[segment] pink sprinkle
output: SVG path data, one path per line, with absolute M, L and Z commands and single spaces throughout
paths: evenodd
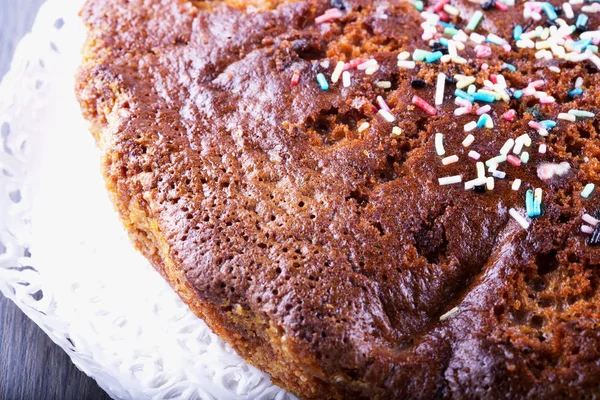
M 539 100 L 541 104 L 546 104 L 555 103 L 555 98 L 551 96 L 547 96 L 540 98 L 540 100 Z
M 582 225 L 581 228 L 581 232 L 588 234 L 593 234 L 594 230 L 594 228 L 590 226 L 586 225 Z
M 545 81 L 543 80 L 537 80 L 535 81 L 530 83 L 528 86 L 532 87 L 537 89 L 538 88 L 542 87 L 545 83 Z
M 300 77 L 300 75 L 299 71 L 295 70 L 293 73 L 293 75 L 291 81 L 291 85 L 294 86 L 298 85 Z
M 504 119 L 508 121 L 513 121 L 516 115 L 516 111 L 514 109 L 510 109 L 501 116 Z
M 434 116 L 437 114 L 437 110 L 420 97 L 416 95 L 414 95 L 412 99 L 412 104 L 416 105 L 422 109 L 430 115 Z
M 440 0 L 433 6 L 433 10 L 436 12 L 443 10 L 444 6 L 449 3 L 449 0 Z
M 491 47 L 483 45 L 479 45 L 475 46 L 476 57 L 479 58 L 486 58 L 491 56 L 492 55 L 492 51 Z
M 507 5 L 500 1 L 496 1 L 495 0 L 494 5 L 498 10 L 503 11 L 507 11 L 508 9 Z
M 356 68 L 359 65 L 369 60 L 368 58 L 357 58 L 359 59 L 354 59 L 344 65 L 344 69 L 343 70 L 345 71 Z
M 333 9 L 328 9 L 324 14 L 316 18 L 315 19 L 315 23 L 319 24 L 322 23 L 331 21 L 342 17 L 343 16 L 342 12 L 339 9 L 335 8 L 331 8 Z
M 536 89 L 530 85 L 521 91 L 524 93 L 522 94 L 526 96 L 531 96 L 535 94 L 536 93 Z
M 491 110 L 491 106 L 489 105 L 485 105 L 485 106 L 478 108 L 476 112 L 477 115 L 481 115 L 490 111 Z
M 472 107 L 472 102 L 471 104 L 468 100 L 457 97 L 455 99 L 455 104 L 463 107 L 468 108 Z
M 512 46 L 509 44 L 505 44 L 502 46 L 506 53 L 507 52 L 511 52 L 512 50 Z
M 445 22 L 449 22 L 450 20 L 450 16 L 446 12 L 442 10 L 443 11 L 438 11 L 437 13 L 440 18 L 441 21 Z
M 382 97 L 383 96 L 377 96 L 377 101 L 380 108 L 385 110 L 389 112 L 390 110 L 390 108 Z
M 532 128 L 537 130 L 544 129 L 542 125 L 539 122 L 535 121 L 529 121 L 528 126 Z
M 521 164 L 521 160 L 517 157 L 511 154 L 507 156 L 507 162 L 508 162 L 514 166 L 519 167 Z
M 483 63 L 481 66 L 481 69 L 485 71 L 486 70 L 490 67 L 489 66 L 487 63 Z
M 469 157 L 474 159 L 477 160 L 480 158 L 480 154 L 477 152 L 473 150 L 471 150 L 468 154 Z

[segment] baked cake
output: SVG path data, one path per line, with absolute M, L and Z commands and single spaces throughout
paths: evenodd
M 273 381 L 304 399 L 397 398 L 598 398 L 600 394 L 600 246 L 598 183 L 600 143 L 597 115 L 600 110 L 599 3 L 577 0 L 566 2 L 463 1 L 265 0 L 184 1 L 180 0 L 88 0 L 82 12 L 88 35 L 76 88 L 81 106 L 101 150 L 108 190 L 134 243 L 197 315 L 249 362 L 272 375 Z

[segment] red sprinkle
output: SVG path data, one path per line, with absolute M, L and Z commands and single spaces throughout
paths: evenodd
M 449 0 L 440 0 L 433 6 L 433 10 L 436 12 L 443 10 L 444 6 L 450 2 Z
M 521 160 L 517 157 L 511 154 L 507 156 L 507 162 L 508 162 L 514 166 L 519 167 L 521 164 Z
M 420 97 L 416 95 L 414 95 L 412 99 L 412 104 L 413 104 L 419 107 L 429 114 L 433 116 L 437 114 L 437 110 Z
M 507 11 L 508 9 L 507 5 L 504 3 L 500 1 L 495 1 L 494 4 L 494 6 L 498 9 L 502 11 Z
M 504 119 L 508 121 L 512 121 L 514 120 L 516 115 L 516 111 L 512 109 L 510 109 L 501 116 Z
M 291 85 L 294 86 L 298 85 L 300 77 L 300 75 L 299 71 L 295 70 L 293 73 L 293 75 L 291 81 Z
M 497 84 L 498 83 L 497 80 L 497 75 L 495 74 L 490 74 L 489 79 L 493 84 Z
M 437 13 L 440 18 L 441 21 L 445 22 L 449 22 L 450 20 L 450 16 L 446 12 L 442 10 L 443 11 L 438 11 Z

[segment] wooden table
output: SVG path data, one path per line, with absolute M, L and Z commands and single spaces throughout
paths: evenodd
M 0 400 L 27 400 L 31 399 L 66 400 L 100 400 L 111 399 L 97 385 L 95 381 L 78 370 L 71 362 L 68 356 L 57 346 L 11 302 L 0 294 Z M 29 30 L 39 7 L 43 0 L 0 0 L 0 77 L 4 76 L 9 67 L 14 47 L 23 34 Z

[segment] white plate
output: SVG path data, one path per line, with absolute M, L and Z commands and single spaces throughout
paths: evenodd
M 50 0 L 42 6 L 31 33 L 19 44 L 10 70 L 0 85 L 0 290 L 11 299 L 59 345 L 67 352 L 78 367 L 93 378 L 115 399 L 159 399 L 176 398 L 199 399 L 293 399 L 291 395 L 271 383 L 269 376 L 248 365 L 189 310 L 142 256 L 134 251 L 109 201 L 99 169 L 99 154 L 80 114 L 73 91 L 74 76 L 79 60 L 85 31 L 77 14 L 83 0 Z

